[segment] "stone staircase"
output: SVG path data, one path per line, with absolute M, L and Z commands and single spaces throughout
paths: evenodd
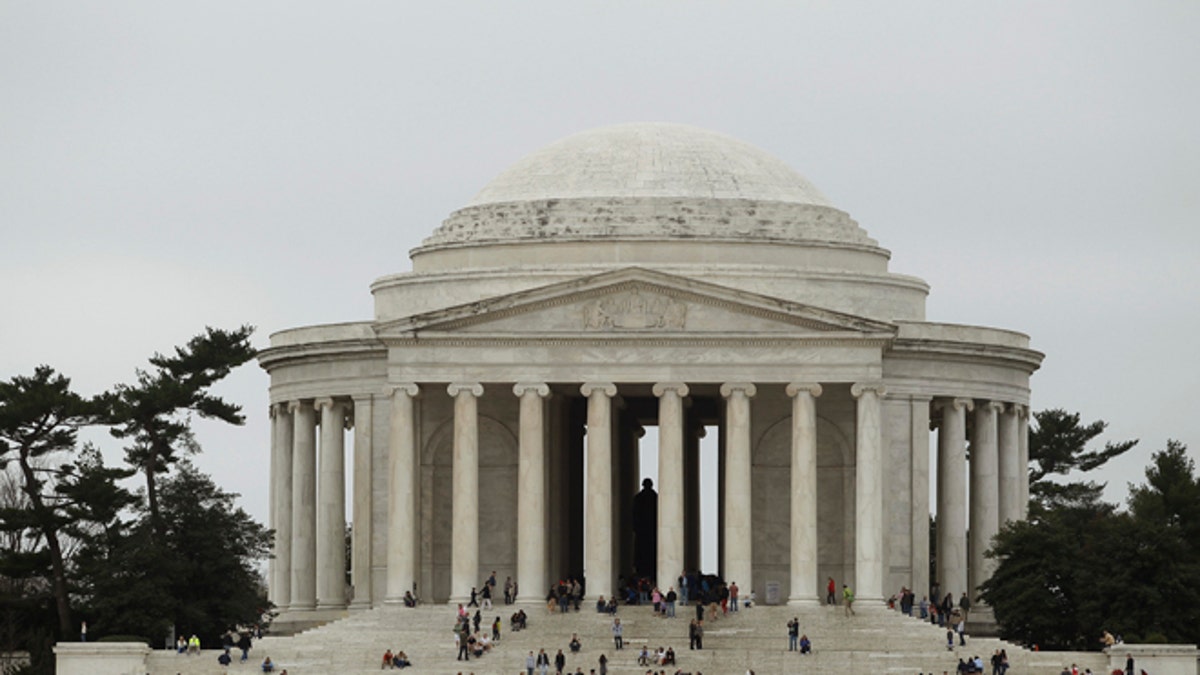
M 608 655 L 608 673 L 642 675 L 651 668 L 636 664 L 641 647 L 673 647 L 679 666 L 654 667 L 654 671 L 739 675 L 752 668 L 757 675 L 793 673 L 829 674 L 954 673 L 959 657 L 981 656 L 990 674 L 989 656 L 997 649 L 1007 649 L 1012 673 L 1058 675 L 1064 666 L 1075 663 L 1096 673 L 1106 672 L 1107 656 L 1097 653 L 1030 652 L 993 638 L 968 638 L 966 646 L 947 651 L 945 630 L 882 608 L 859 608 L 856 616 L 846 617 L 840 607 L 823 606 L 804 608 L 755 606 L 706 623 L 703 651 L 688 650 L 688 626 L 695 609 L 679 606 L 676 619 L 656 618 L 648 607 L 622 607 L 618 615 L 624 626 L 625 650 L 615 651 L 611 635 L 611 617 L 588 611 L 563 615 L 547 613 L 543 606 L 526 607 L 530 628 L 513 634 L 508 629 L 508 618 L 516 607 L 501 605 L 484 614 L 483 628 L 499 614 L 503 621 L 502 639 L 483 658 L 457 662 L 453 636 L 454 608 L 442 605 L 415 608 L 381 607 L 289 637 L 268 637 L 256 643 L 246 664 L 235 663 L 226 670 L 217 664 L 218 651 L 207 650 L 197 657 L 155 651 L 146 664 L 151 675 L 189 675 L 262 672 L 259 666 L 266 655 L 292 675 L 377 672 L 385 649 L 404 650 L 415 665 L 405 672 L 446 674 L 523 673 L 527 652 L 544 648 L 552 659 L 560 648 L 567 657 L 567 673 L 597 671 L 600 653 Z M 787 650 L 786 622 L 798 616 L 802 632 L 812 640 L 815 653 L 803 656 Z M 579 634 L 583 647 L 577 655 L 566 649 L 571 633 Z

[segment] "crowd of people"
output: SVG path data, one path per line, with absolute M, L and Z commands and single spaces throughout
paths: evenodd
M 985 665 L 983 660 L 980 656 L 976 655 L 969 658 L 960 658 L 956 667 L 956 671 L 959 675 L 972 674 L 980 674 L 984 672 Z M 1009 667 L 1008 657 L 1005 649 L 997 650 L 990 659 L 991 671 L 992 675 L 1004 675 Z
M 479 658 L 490 652 L 501 637 L 501 619 L 497 615 L 492 623 L 490 635 L 485 631 L 481 631 L 482 617 L 481 610 L 476 610 L 473 617 L 465 606 L 459 604 L 457 609 L 454 635 L 456 644 L 457 660 L 469 660 L 472 656 Z

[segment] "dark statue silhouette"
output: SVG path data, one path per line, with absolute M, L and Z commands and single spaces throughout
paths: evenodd
M 653 482 L 649 477 L 642 481 L 642 490 L 633 498 L 632 513 L 632 527 L 634 535 L 634 554 L 633 558 L 636 575 L 640 577 L 647 577 L 654 579 L 656 572 L 657 546 L 657 494 L 653 488 Z

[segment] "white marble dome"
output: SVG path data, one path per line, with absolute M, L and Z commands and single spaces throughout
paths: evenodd
M 921 280 L 888 271 L 889 253 L 849 216 L 785 162 L 758 148 L 724 134 L 680 124 L 631 123 L 588 130 L 551 143 L 515 162 L 491 181 L 410 252 L 413 272 L 390 275 L 373 283 L 377 316 L 382 320 L 480 300 L 507 292 L 516 292 L 584 276 L 637 266 L 815 306 L 886 320 L 923 318 L 927 285 Z
M 875 248 L 877 243 L 845 213 L 835 208 L 819 190 L 781 160 L 749 144 L 722 134 L 681 124 L 635 123 L 592 129 L 552 143 L 517 161 L 483 188 L 468 204 L 452 213 L 414 253 L 418 255 L 433 249 L 526 242 L 618 240 L 763 241 L 812 244 L 816 243 Z
M 484 187 L 466 206 L 537 200 L 594 198 L 639 198 L 644 197 L 755 200 L 833 206 L 812 184 L 779 159 L 741 140 L 719 133 L 687 125 L 664 123 L 630 123 L 588 130 L 547 145 L 516 162 Z

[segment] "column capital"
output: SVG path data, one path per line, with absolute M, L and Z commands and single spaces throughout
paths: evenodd
M 869 391 L 880 397 L 886 394 L 886 386 L 881 382 L 875 381 L 862 382 L 854 383 L 851 388 L 851 393 L 855 398 L 859 398 L 865 393 Z
M 938 398 L 934 400 L 934 406 L 939 409 L 956 408 L 961 408 L 971 412 L 974 408 L 974 400 L 969 398 L 953 397 L 948 398 Z
M 345 407 L 345 402 L 333 397 L 322 397 L 314 400 L 313 404 L 316 409 L 321 410 L 326 408 L 333 409 Z
M 822 395 L 823 389 L 819 383 L 811 382 L 790 382 L 787 386 L 785 391 L 789 397 L 794 397 L 800 393 L 805 391 L 814 397 L 818 397 Z
M 583 396 L 591 398 L 592 393 L 601 392 L 607 397 L 611 398 L 617 395 L 617 388 L 615 384 L 610 382 L 588 382 L 580 386 L 580 391 Z
M 286 403 L 288 413 L 294 413 L 304 405 L 303 401 L 297 400 L 291 400 Z
M 461 394 L 465 393 L 477 398 L 483 395 L 484 389 L 481 383 L 459 382 L 448 384 L 447 391 L 451 397 L 457 397 Z
M 549 386 L 545 383 L 523 382 L 519 382 L 513 385 L 513 394 L 520 397 L 530 393 L 535 394 L 541 398 L 547 398 L 550 394 Z
M 1013 403 L 1014 412 L 1019 419 L 1027 419 L 1031 413 L 1028 405 L 1017 403 Z
M 682 398 L 688 396 L 689 390 L 687 383 L 677 382 L 661 382 L 653 384 L 652 391 L 655 396 L 661 398 L 668 391 L 672 391 Z
M 736 392 L 741 391 L 748 399 L 753 397 L 757 394 L 757 389 L 755 384 L 747 382 L 728 382 L 721 385 L 720 389 L 720 393 L 723 397 L 728 398 Z
M 412 398 L 418 397 L 421 393 L 421 388 L 415 383 L 408 382 L 406 383 L 393 383 L 386 386 L 384 390 L 384 394 L 390 397 L 395 397 L 397 393 L 402 393 Z
M 988 410 L 992 410 L 998 414 L 1003 412 L 1007 406 L 1006 402 L 994 400 L 987 400 L 983 405 L 983 409 Z

